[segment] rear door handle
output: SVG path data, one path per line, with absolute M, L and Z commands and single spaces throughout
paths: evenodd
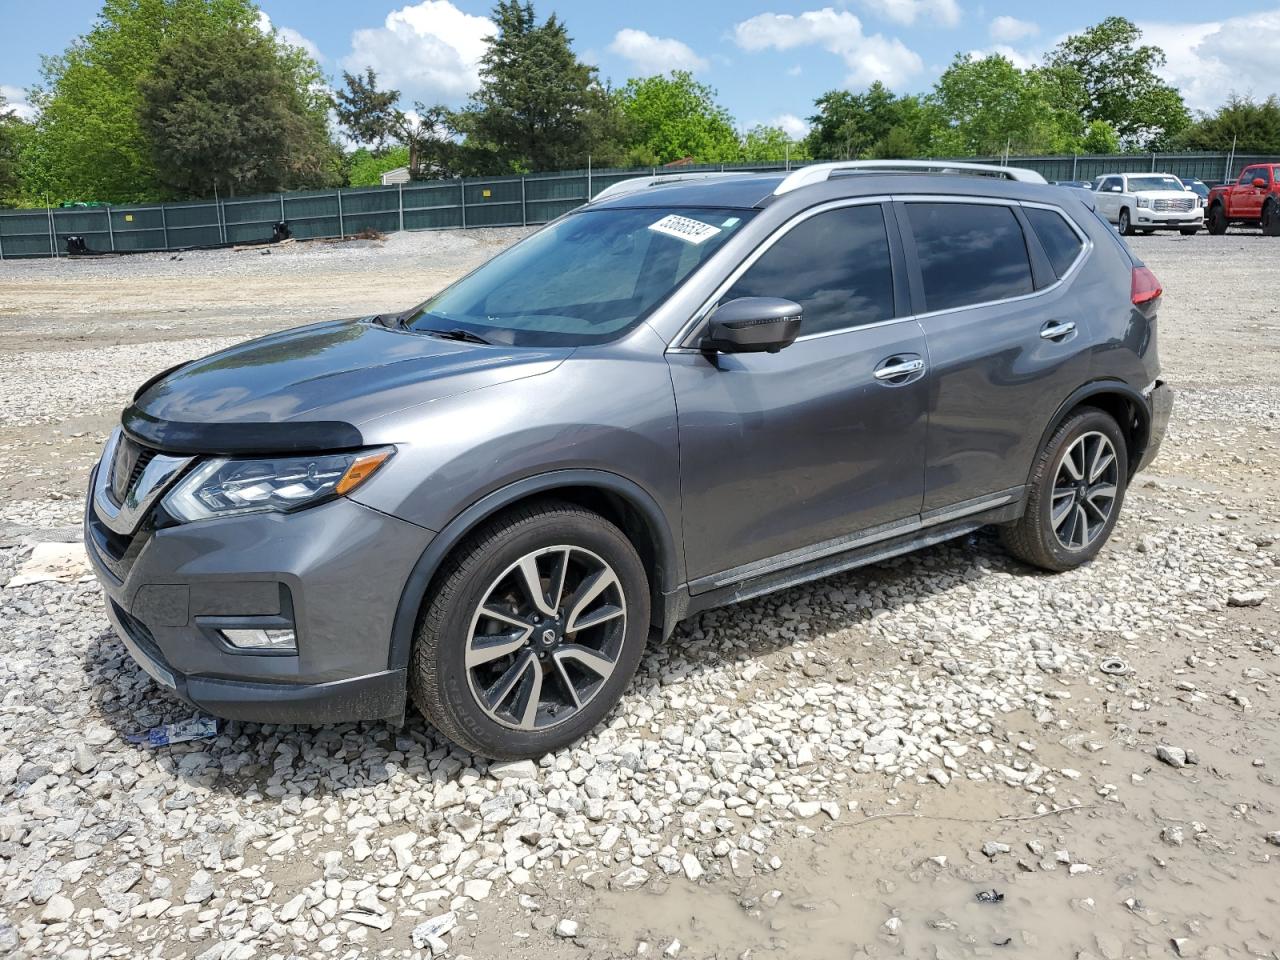
M 1064 322 L 1050 321 L 1043 326 L 1040 331 L 1040 337 L 1049 340 L 1059 341 L 1074 333 L 1076 326 L 1075 322 L 1070 321 Z
M 873 374 L 876 379 L 883 382 L 892 382 L 918 373 L 924 370 L 925 365 L 923 360 L 919 357 L 914 355 L 901 355 L 888 358 L 877 367 Z

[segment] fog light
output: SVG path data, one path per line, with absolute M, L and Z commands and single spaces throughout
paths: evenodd
M 235 628 L 237 629 L 222 629 L 220 632 L 227 642 L 238 649 L 280 652 L 296 652 L 296 631 L 289 629 Z

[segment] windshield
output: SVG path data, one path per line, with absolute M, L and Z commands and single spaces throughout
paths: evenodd
M 512 345 L 573 346 L 613 340 L 638 324 L 755 214 L 747 209 L 651 208 L 583 210 L 545 228 L 427 301 L 404 322 L 408 328 L 425 332 L 474 334 L 488 342 Z
M 1132 176 L 1128 178 L 1128 188 L 1130 192 L 1154 191 L 1169 190 L 1185 192 L 1186 188 L 1179 180 L 1171 176 L 1151 175 L 1153 176 Z

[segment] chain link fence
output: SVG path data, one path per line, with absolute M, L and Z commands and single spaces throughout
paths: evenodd
M 296 192 L 264 196 L 171 203 L 0 211 L 0 259 L 63 256 L 69 236 L 81 237 L 90 253 L 158 252 L 269 241 L 278 222 L 287 222 L 293 238 L 338 238 L 370 230 L 386 233 L 393 231 L 536 225 L 546 223 L 592 198 L 606 187 L 630 177 L 664 172 L 658 168 L 567 171 L 553 174 L 419 181 L 391 186 Z M 992 162 L 1035 169 L 1049 180 L 1086 180 L 1116 172 L 1157 171 L 1214 182 L 1232 178 L 1246 164 L 1280 161 L 1280 157 L 1217 153 L 1135 155 L 978 158 L 979 162 Z M 710 170 L 776 172 L 805 164 L 764 163 L 683 166 L 668 173 Z

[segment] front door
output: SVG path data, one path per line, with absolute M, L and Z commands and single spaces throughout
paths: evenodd
M 923 506 L 924 515 L 994 498 L 1014 499 L 1025 482 L 1044 427 L 1071 392 L 1088 380 L 1090 339 L 1086 319 L 1058 275 L 1066 276 L 1085 246 L 1082 238 L 1052 207 L 1035 208 L 1026 223 L 1012 204 L 938 201 L 903 202 L 904 242 L 919 264 L 912 280 L 930 355 L 928 451 Z
M 1258 220 L 1261 216 L 1262 206 L 1270 190 L 1269 171 L 1266 166 L 1247 169 L 1243 172 L 1233 198 L 1232 216 Z M 1265 187 L 1256 187 L 1253 182 L 1256 178 L 1268 181 Z
M 717 300 L 721 303 L 743 296 L 783 297 L 804 308 L 800 339 L 776 354 L 711 354 L 679 349 L 668 352 L 678 411 L 686 562 L 694 592 L 803 559 L 815 543 L 834 553 L 842 536 L 917 516 L 921 502 L 925 429 L 926 354 L 922 330 L 908 314 L 904 294 L 895 299 L 894 272 L 883 206 L 876 202 L 826 209 L 796 223 L 746 265 Z

